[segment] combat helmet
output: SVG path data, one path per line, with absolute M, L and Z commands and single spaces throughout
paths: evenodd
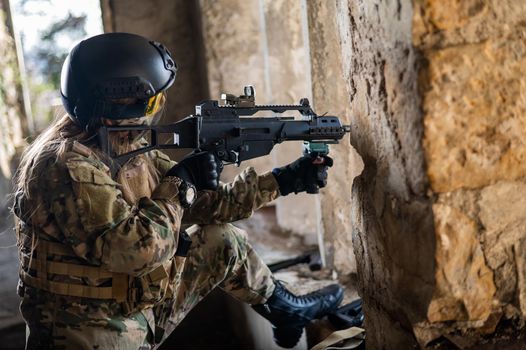
M 107 33 L 92 37 L 82 41 L 73 47 L 63 64 L 61 75 L 61 95 L 63 104 L 67 112 L 74 122 L 84 129 L 88 129 L 96 124 L 102 118 L 117 120 L 136 118 L 152 115 L 157 112 L 162 99 L 162 93 L 173 84 L 177 71 L 177 66 L 170 53 L 166 47 L 159 43 L 135 34 L 125 33 Z M 132 103 L 119 103 L 124 99 L 131 99 Z

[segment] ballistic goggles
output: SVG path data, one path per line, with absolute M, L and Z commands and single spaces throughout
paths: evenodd
M 128 98 L 105 100 L 98 100 L 95 109 L 95 114 L 103 118 L 116 121 L 121 120 L 132 119 L 146 117 L 152 117 L 160 110 L 164 103 L 165 98 L 163 92 L 160 92 L 146 99 L 134 98 Z

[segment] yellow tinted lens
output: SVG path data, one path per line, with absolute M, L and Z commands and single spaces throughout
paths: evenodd
M 153 96 L 148 100 L 148 104 L 145 112 L 145 116 L 150 116 L 155 114 L 159 110 L 162 105 L 163 101 L 163 93 L 161 92 Z
M 123 126 L 143 125 L 147 125 L 148 123 L 149 118 L 143 117 L 139 118 L 135 118 L 116 120 L 112 120 L 110 125 Z

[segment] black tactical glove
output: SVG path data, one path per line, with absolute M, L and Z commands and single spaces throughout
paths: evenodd
M 287 166 L 279 168 L 275 168 L 272 172 L 278 182 L 281 195 L 285 196 L 292 192 L 297 193 L 301 192 L 314 193 L 318 193 L 319 188 L 326 187 L 328 174 L 327 169 L 333 165 L 333 159 L 327 156 L 320 156 L 315 152 L 312 153 L 302 157 Z
M 199 153 L 192 154 L 186 157 L 168 171 L 164 176 L 175 176 L 190 184 L 194 185 L 197 191 L 204 190 L 216 190 L 218 187 L 219 177 L 223 167 L 222 163 L 212 153 L 206 152 L 201 152 Z

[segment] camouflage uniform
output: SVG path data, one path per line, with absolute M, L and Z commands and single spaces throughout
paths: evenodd
M 258 176 L 252 168 L 247 168 L 232 183 L 220 185 L 218 191 L 201 191 L 191 209 L 183 210 L 178 201 L 179 178 L 161 176 L 176 163 L 160 152 L 154 152 L 134 158 L 121 169 L 117 181 L 113 180 L 108 167 L 88 148 L 75 142 L 70 144 L 61 159 L 48 161 L 45 170 L 35 182 L 34 198 L 19 196 L 17 200 L 17 227 L 21 264 L 19 293 L 22 297 L 21 310 L 30 331 L 27 345 L 28 349 L 149 349 L 163 341 L 184 317 L 209 291 L 218 286 L 239 300 L 252 304 L 263 303 L 273 293 L 274 285 L 270 271 L 248 244 L 245 232 L 228 223 L 250 216 L 255 210 L 278 196 L 278 186 L 271 173 Z M 186 258 L 175 256 L 179 229 L 193 224 L 188 230 L 193 243 Z M 161 179 L 149 170 L 147 161 L 152 162 Z M 124 176 L 132 189 L 126 190 L 120 183 Z

